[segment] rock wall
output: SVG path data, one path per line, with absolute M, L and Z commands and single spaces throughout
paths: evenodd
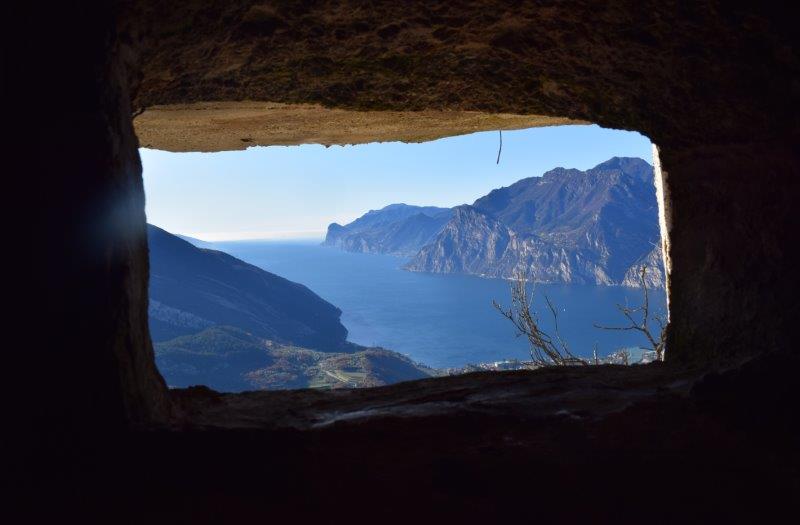
M 11 212 L 6 222 L 6 261 L 13 262 L 5 276 L 7 304 L 14 310 L 6 331 L 7 375 L 15 387 L 14 408 L 20 410 L 14 427 L 38 429 L 37 437 L 61 447 L 75 437 L 88 445 L 106 439 L 108 432 L 167 420 L 169 409 L 166 388 L 155 367 L 147 322 L 148 259 L 141 166 L 132 124 L 128 72 L 133 53 L 116 28 L 120 6 L 100 2 L 77 7 L 62 3 L 42 9 L 32 6 L 15 8 L 16 30 L 4 33 L 4 92 L 7 116 L 5 209 Z
M 155 121 L 163 104 L 258 100 L 291 104 L 314 103 L 360 114 L 359 137 L 367 136 L 372 121 L 381 140 L 392 138 L 376 115 L 381 111 L 443 110 L 562 117 L 640 131 L 659 146 L 667 177 L 668 212 L 675 219 L 668 257 L 676 274 L 670 283 L 672 327 L 668 360 L 710 362 L 756 353 L 777 346 L 787 335 L 778 333 L 795 312 L 792 301 L 769 287 L 793 285 L 785 248 L 794 221 L 783 207 L 797 200 L 797 154 L 790 150 L 798 137 L 798 39 L 788 7 L 778 2 L 746 4 L 708 0 L 696 2 L 629 1 L 552 3 L 547 1 L 515 3 L 486 0 L 447 2 L 375 2 L 346 0 L 294 2 L 187 2 L 180 7 L 155 2 L 139 12 L 150 31 L 143 45 L 142 78 L 134 105 L 151 109 Z M 465 127 L 447 125 L 451 133 L 470 131 Z
M 668 335 L 668 359 L 683 362 L 716 362 L 778 349 L 793 350 L 794 324 L 800 313 L 800 303 L 796 295 L 799 287 L 796 239 L 800 221 L 795 208 L 800 200 L 800 160 L 793 144 L 776 141 L 661 151 L 662 168 L 666 171 L 670 194 L 668 205 L 671 213 L 670 258 L 673 266 L 670 281 L 670 327 Z
M 141 85 L 134 102 L 137 108 L 202 102 L 263 101 L 297 104 L 312 103 L 338 109 L 407 111 L 450 110 L 565 117 L 643 132 L 662 148 L 683 144 L 747 141 L 796 129 L 796 115 L 786 109 L 797 96 L 793 82 L 797 73 L 796 32 L 786 7 L 777 1 L 752 4 L 707 0 L 680 2 L 617 0 L 602 2 L 579 0 L 564 4 L 547 1 L 513 2 L 486 0 L 379 2 L 360 0 L 187 1 L 182 3 L 151 1 L 137 3 L 139 10 L 133 15 L 146 30 L 141 67 Z
M 648 1 L 506 3 L 492 0 L 372 2 L 356 0 L 251 2 L 193 1 L 177 3 L 155 1 L 14 7 L 14 28 L 4 33 L 4 93 L 6 100 L 11 204 L 21 206 L 10 226 L 27 221 L 34 229 L 12 232 L 11 238 L 24 248 L 24 278 L 14 278 L 16 324 L 27 337 L 14 346 L 15 370 L 35 370 L 41 389 L 30 400 L 56 398 L 41 409 L 64 425 L 151 422 L 167 416 L 164 385 L 154 368 L 146 323 L 147 255 L 140 162 L 130 116 L 139 109 L 166 104 L 253 101 L 319 105 L 353 111 L 447 110 L 563 117 L 646 133 L 661 149 L 673 222 L 669 361 L 714 363 L 788 344 L 790 324 L 797 314 L 790 238 L 797 225 L 793 209 L 798 197 L 798 68 L 796 17 L 780 3 L 741 4 L 708 0 L 691 3 Z M 469 132 L 466 125 L 447 128 L 449 133 Z M 363 114 L 362 132 L 369 133 L 369 114 Z
M 344 500 L 367 502 L 354 516 L 446 515 L 464 520 L 496 519 L 497 509 L 531 511 L 513 503 L 540 493 L 535 515 L 557 521 L 585 521 L 585 514 L 616 522 L 705 520 L 776 521 L 797 493 L 796 351 L 791 339 L 798 312 L 795 244 L 799 190 L 797 14 L 780 2 L 551 1 L 512 3 L 486 0 L 375 2 L 348 0 L 253 3 L 247 1 L 21 3 L 4 5 L 3 68 L 6 240 L 5 304 L 11 311 L 4 348 L 6 445 L 12 505 L 34 523 L 79 513 L 83 522 L 241 521 L 307 512 L 328 521 Z M 672 231 L 668 362 L 713 365 L 778 348 L 785 349 L 699 380 L 674 366 L 652 365 L 630 369 L 595 367 L 524 374 L 478 374 L 337 396 L 308 391 L 277 396 L 217 395 L 204 388 L 168 393 L 155 369 L 146 323 L 148 265 L 141 172 L 131 120 L 133 105 L 251 100 L 320 104 L 355 110 L 447 108 L 576 118 L 647 133 L 660 147 Z M 130 427 L 164 422 L 171 408 L 182 414 L 167 432 L 117 432 Z M 243 425 L 225 430 L 232 417 Z

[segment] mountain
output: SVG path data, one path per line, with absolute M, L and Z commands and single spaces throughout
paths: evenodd
M 412 256 L 423 246 L 433 239 L 450 218 L 452 211 L 447 208 L 413 206 L 404 204 L 393 204 L 379 210 L 372 210 L 356 220 L 344 226 L 334 223 L 329 226 L 324 244 L 330 246 L 336 246 L 350 252 L 384 253 L 407 256 Z
M 222 252 L 199 248 L 180 238 L 152 225 L 148 225 L 148 238 L 150 250 L 150 328 L 153 341 L 162 341 L 199 332 L 211 327 L 221 325 L 233 326 L 259 337 L 283 344 L 292 344 L 316 350 L 330 352 L 353 351 L 356 347 L 346 341 L 347 331 L 340 321 L 341 311 L 315 294 L 306 287 L 260 269 Z
M 392 253 L 411 257 L 406 270 L 439 273 L 464 273 L 490 277 L 509 278 L 521 271 L 535 282 L 639 286 L 638 269 L 643 263 L 649 265 L 648 286 L 663 286 L 660 240 L 652 166 L 642 159 L 615 157 L 589 170 L 555 168 L 542 176 L 523 179 L 507 187 L 496 189 L 471 204 L 449 209 L 395 205 L 369 213 L 345 226 L 334 224 L 329 227 L 326 243 L 351 251 Z
M 641 287 L 641 268 L 646 266 L 645 281 L 646 286 L 651 289 L 664 287 L 664 278 L 663 269 L 664 263 L 662 250 L 659 244 L 647 254 L 638 260 L 629 268 L 624 277 L 621 284 L 628 287 Z
M 587 171 L 557 168 L 537 177 L 523 179 L 510 186 L 492 191 L 469 206 L 460 206 L 431 243 L 422 248 L 405 267 L 410 270 L 443 273 L 457 272 L 507 278 L 521 272 L 534 282 L 637 285 L 636 268 L 642 264 L 660 260 L 658 220 L 652 166 L 639 158 L 613 158 Z M 659 264 L 650 270 L 650 277 L 658 282 L 663 282 Z
M 188 242 L 196 247 L 200 248 L 209 249 L 214 249 L 214 243 L 208 241 L 204 241 L 196 238 L 184 235 L 178 234 L 174 235 Z
M 330 353 L 277 343 L 257 337 L 240 329 L 224 326 L 215 326 L 193 334 L 154 344 L 157 365 L 171 387 L 185 387 L 202 384 L 219 391 L 234 392 L 246 390 L 265 390 L 303 388 L 347 388 L 380 386 L 408 380 L 430 377 L 435 371 L 412 361 L 403 355 L 380 348 L 365 348 L 349 353 Z
M 507 278 L 521 272 L 534 282 L 561 283 L 638 285 L 637 268 L 642 264 L 660 261 L 660 242 L 652 166 L 639 158 L 614 158 L 586 171 L 557 168 L 537 177 L 523 179 L 508 187 L 498 189 L 479 199 L 471 206 L 460 207 L 431 243 L 422 248 L 405 267 L 409 270 L 442 273 L 456 272 Z M 663 280 L 660 263 L 650 269 L 650 284 L 660 284 Z
M 158 367 L 170 387 L 184 387 L 203 384 L 217 390 L 233 392 L 258 389 L 315 388 L 344 388 L 377 386 L 428 377 L 434 372 L 400 354 L 381 348 L 365 348 L 346 341 L 347 332 L 340 320 L 341 311 L 303 286 L 260 269 L 222 252 L 198 247 L 187 240 L 148 224 L 148 236 L 150 251 L 150 327 Z

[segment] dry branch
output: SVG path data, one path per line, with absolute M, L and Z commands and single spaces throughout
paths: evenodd
M 605 326 L 594 324 L 595 327 L 606 330 L 631 331 L 637 331 L 641 333 L 646 337 L 650 344 L 650 348 L 656 353 L 656 357 L 659 361 L 663 360 L 666 332 L 666 323 L 662 315 L 656 314 L 651 315 L 648 289 L 646 279 L 647 266 L 643 265 L 639 274 L 641 286 L 643 290 L 643 303 L 641 306 L 634 308 L 617 304 L 617 308 L 623 315 L 628 320 L 629 324 L 624 326 Z M 651 319 L 658 323 L 660 330 L 657 339 L 653 334 L 648 325 Z M 637 314 L 641 314 L 641 320 L 636 320 Z
M 527 286 L 527 280 L 523 274 L 517 273 L 510 284 L 512 304 L 506 309 L 493 300 L 493 306 L 505 317 L 510 320 L 517 330 L 517 337 L 525 335 L 529 342 L 531 359 L 537 366 L 554 366 L 587 365 L 585 361 L 574 356 L 560 334 L 557 310 L 549 298 L 545 295 L 545 299 L 554 321 L 555 338 L 541 328 L 537 314 L 532 309 L 533 294 L 528 295 Z

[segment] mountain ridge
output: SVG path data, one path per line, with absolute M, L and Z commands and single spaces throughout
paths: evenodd
M 347 331 L 340 321 L 341 310 L 321 298 L 306 287 L 265 271 L 223 252 L 198 247 L 153 225 L 147 225 L 150 254 L 150 328 L 153 341 L 161 341 L 184 335 L 189 335 L 215 325 L 227 325 L 236 327 L 261 337 L 283 343 L 289 343 L 321 351 L 346 351 L 354 346 L 346 341 Z
M 488 277 L 510 278 L 521 272 L 534 282 L 638 286 L 638 268 L 643 264 L 651 265 L 647 286 L 663 286 L 663 271 L 660 264 L 653 265 L 653 261 L 662 261 L 652 165 L 639 158 L 614 157 L 588 170 L 557 167 L 538 177 L 527 177 L 508 186 L 496 189 L 468 204 L 448 209 L 436 208 L 436 221 L 428 220 L 428 228 L 411 235 L 407 214 L 402 220 L 402 225 L 383 210 L 373 210 L 348 225 L 330 225 L 325 243 L 350 251 L 388 253 L 411 257 L 404 268 L 411 271 L 435 273 L 465 273 Z M 397 237 L 397 231 L 404 231 L 402 250 L 387 249 Z M 402 208 L 408 215 L 412 210 L 394 205 L 390 213 Z M 359 221 L 368 217 L 366 229 Z
M 357 219 L 346 225 L 335 223 L 329 225 L 323 245 L 339 247 L 347 251 L 369 253 L 384 253 L 407 256 L 411 256 L 440 230 L 451 214 L 451 209 L 431 206 L 418 206 L 403 204 L 392 204 L 378 210 L 371 210 Z

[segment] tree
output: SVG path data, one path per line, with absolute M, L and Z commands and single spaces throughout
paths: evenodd
M 517 331 L 517 337 L 526 336 L 530 344 L 530 353 L 532 361 L 538 366 L 555 366 L 588 365 L 585 361 L 572 355 L 567 345 L 560 336 L 557 311 L 548 297 L 544 295 L 545 300 L 554 320 L 555 338 L 542 329 L 536 312 L 531 310 L 533 294 L 528 295 L 528 285 L 526 277 L 520 272 L 515 275 L 510 284 L 512 304 L 508 309 L 504 308 L 495 301 L 492 301 L 494 307 L 505 317 L 513 323 Z
M 599 325 L 595 324 L 595 327 L 606 330 L 633 331 L 637 331 L 641 333 L 646 337 L 650 344 L 650 349 L 655 351 L 657 360 L 662 361 L 665 347 L 666 327 L 667 324 L 662 314 L 652 314 L 650 309 L 649 294 L 646 279 L 647 266 L 643 265 L 639 274 L 640 278 L 640 282 L 643 292 L 643 305 L 633 308 L 617 304 L 617 308 L 630 323 L 625 326 L 616 326 L 612 327 Z M 659 325 L 659 329 L 658 337 L 654 336 L 649 327 L 649 323 L 652 319 Z

